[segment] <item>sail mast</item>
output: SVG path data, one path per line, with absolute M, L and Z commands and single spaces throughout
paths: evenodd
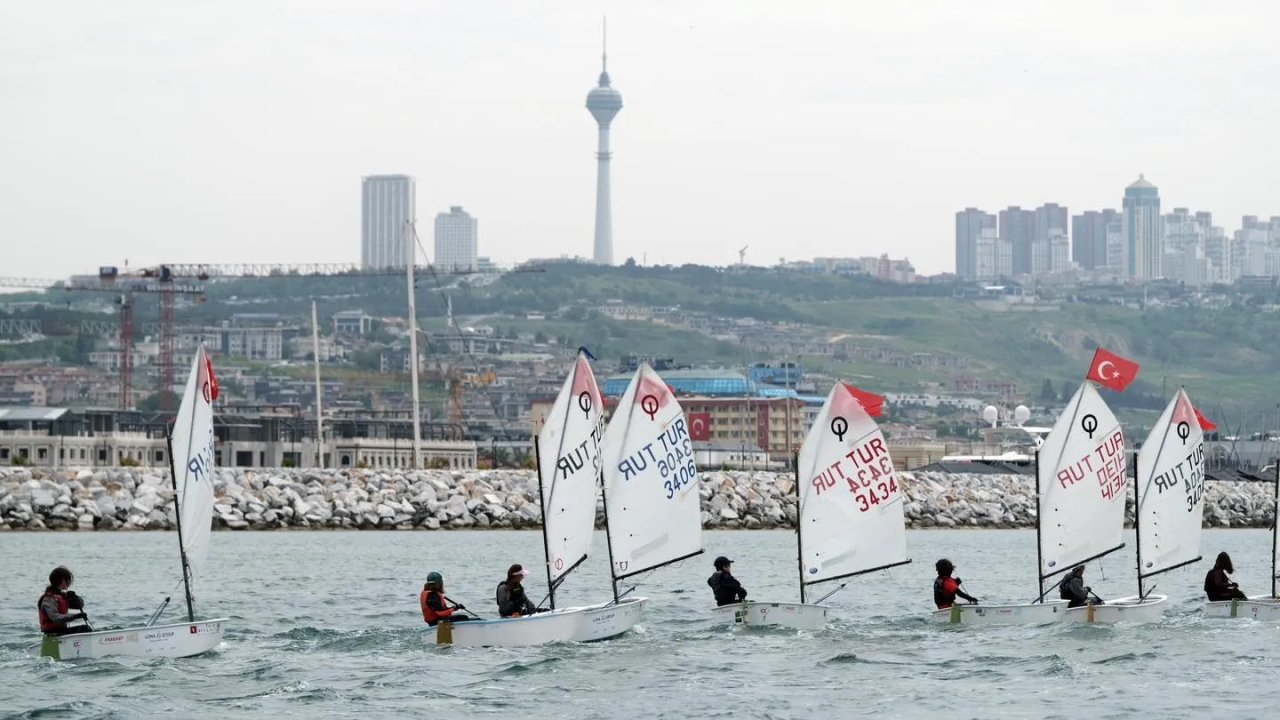
M 1280 532 L 1280 457 L 1276 457 L 1276 477 L 1275 508 L 1271 513 L 1271 597 L 1276 597 L 1276 550 L 1280 550 L 1276 545 L 1276 534 Z
M 607 490 L 605 486 L 602 468 L 599 477 L 604 515 L 606 539 L 610 570 L 612 589 L 615 604 L 619 601 L 619 596 L 617 586 L 618 580 L 611 539 L 609 514 L 607 496 Z
M 1041 535 L 1041 529 L 1043 508 L 1042 503 L 1042 494 L 1039 481 L 1040 465 L 1040 451 L 1038 447 L 1035 452 L 1035 475 L 1037 511 L 1036 524 L 1037 573 L 1038 579 L 1038 601 L 1042 603 L 1046 592 L 1044 588 L 1044 577 L 1042 573 L 1043 561 L 1043 553 Z
M 1135 545 L 1137 564 L 1136 569 L 1139 594 L 1139 601 L 1145 597 L 1144 592 L 1142 565 L 1142 550 L 1140 525 L 1141 521 L 1141 506 L 1143 493 L 1139 491 L 1138 479 L 1137 456 L 1135 453 L 1133 465 L 1135 504 L 1134 529 L 1135 535 Z
M 547 524 L 547 515 L 540 458 L 540 447 L 539 438 L 535 433 L 533 440 L 535 459 L 535 468 L 537 469 L 540 509 L 542 517 L 541 531 L 544 547 L 544 564 L 546 569 L 550 607 L 553 611 L 555 607 L 555 592 L 556 586 L 553 582 Z
M 186 603 L 188 611 L 188 622 L 194 622 L 193 598 L 191 588 L 191 576 L 190 567 L 183 540 L 183 534 L 181 522 L 181 507 L 179 501 L 179 495 L 176 466 L 173 449 L 171 428 L 167 442 L 167 449 L 171 473 L 171 482 L 174 492 L 174 498 L 175 518 L 179 547 Z M 192 402 L 191 407 L 192 421 L 190 425 L 187 447 L 190 448 L 194 433 L 194 417 L 196 410 L 196 405 Z M 197 369 L 203 360 L 204 351 L 202 344 L 197 350 Z M 186 461 L 184 458 L 184 471 Z
M 797 559 L 798 565 L 800 601 L 804 605 L 806 601 L 806 587 L 804 579 L 804 571 L 803 548 L 801 529 L 802 524 L 801 507 L 800 477 L 798 470 L 798 456 L 792 457 L 795 484 L 797 511 L 796 531 L 797 549 Z

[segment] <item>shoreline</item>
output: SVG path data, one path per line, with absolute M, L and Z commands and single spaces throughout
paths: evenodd
M 426 531 L 468 529 L 517 530 L 540 528 L 541 516 L 536 473 L 528 470 L 422 471 L 358 469 L 260 469 L 222 468 L 216 473 L 213 529 L 241 531 L 364 530 Z M 173 492 L 167 470 L 151 468 L 4 468 L 0 468 L 0 531 L 163 531 L 174 529 Z M 1033 476 L 960 474 L 897 471 L 908 529 L 1034 529 L 1036 502 Z M 703 529 L 775 529 L 794 532 L 796 517 L 796 490 L 793 476 L 771 472 L 703 471 L 699 488 Z M 1270 483 L 1206 482 L 1204 528 L 1270 528 L 1273 522 L 1275 490 Z M 597 498 L 597 529 L 603 526 L 603 506 Z M 1132 527 L 1133 505 L 1129 500 L 1126 527 Z

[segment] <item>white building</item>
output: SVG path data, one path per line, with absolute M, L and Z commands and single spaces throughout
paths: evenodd
M 440 213 L 435 217 L 434 264 L 439 268 L 450 271 L 463 270 L 473 271 L 478 269 L 478 221 L 463 210 L 462 206 L 452 206 L 448 213 Z
M 1010 277 L 1013 273 L 1012 252 L 1012 242 L 1006 238 L 1000 238 L 996 227 L 987 227 L 979 231 L 974 242 L 974 262 L 975 278 L 981 280 L 993 280 Z
M 1210 264 L 1210 274 L 1208 282 L 1213 283 L 1231 284 L 1236 280 L 1235 263 L 1233 257 L 1232 239 L 1228 237 L 1222 227 L 1214 226 L 1206 234 L 1204 240 L 1205 255 Z
M 379 175 L 363 177 L 362 182 L 362 229 L 361 264 L 364 269 L 404 268 L 412 246 L 406 241 L 406 224 L 416 222 L 415 197 L 415 183 L 412 177 L 405 175 Z
M 1106 226 L 1106 257 L 1105 264 L 1108 269 L 1122 276 L 1128 276 L 1128 256 L 1126 250 L 1123 223 L 1111 223 Z

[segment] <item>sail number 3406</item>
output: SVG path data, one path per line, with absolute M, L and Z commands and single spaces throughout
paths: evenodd
M 665 458 L 658 458 L 657 463 L 661 475 L 664 479 L 663 486 L 666 492 L 666 499 L 672 499 L 680 491 L 694 482 L 697 476 L 696 469 L 689 440 L 685 438 L 681 444 L 672 447 L 672 451 L 667 454 Z

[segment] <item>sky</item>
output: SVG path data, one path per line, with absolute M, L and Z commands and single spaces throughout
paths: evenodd
M 955 211 L 1057 202 L 1073 211 L 1119 206 L 1124 187 L 1142 174 L 1159 186 L 1164 206 L 1209 210 L 1230 233 L 1245 214 L 1280 215 L 1279 94 L 1270 91 L 1280 69 L 1277 3 L 1150 1 L 825 2 L 760 0 L 608 2 L 221 0 L 217 3 L 117 0 L 8 3 L 0 27 L 0 276 L 61 277 L 110 265 L 174 262 L 357 262 L 360 242 L 360 177 L 401 172 L 416 177 L 418 227 L 429 254 L 434 214 L 459 204 L 479 219 L 480 253 L 505 264 L 536 257 L 592 254 L 596 132 L 584 102 L 600 71 L 601 17 L 608 14 L 610 74 L 625 103 L 613 126 L 614 256 L 618 262 L 731 264 L 743 245 L 750 265 L 821 256 L 907 256 L 923 274 L 953 270 Z

